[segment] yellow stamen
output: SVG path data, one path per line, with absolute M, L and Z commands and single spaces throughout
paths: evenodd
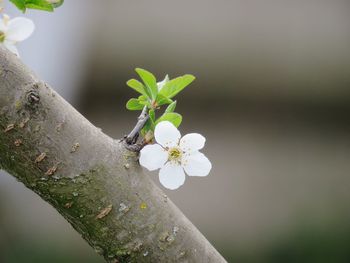
M 168 159 L 171 161 L 180 161 L 182 156 L 182 152 L 181 149 L 177 148 L 171 148 L 170 150 L 169 148 L 168 155 Z

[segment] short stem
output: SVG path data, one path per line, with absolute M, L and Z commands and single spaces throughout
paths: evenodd
M 148 110 L 147 106 L 145 106 L 142 111 L 139 117 L 138 116 L 138 121 L 135 126 L 133 130 L 127 136 L 125 140 L 127 144 L 132 145 L 130 144 L 135 144 L 138 138 L 139 134 L 141 130 L 144 126 L 149 118 L 149 115 L 147 111 Z

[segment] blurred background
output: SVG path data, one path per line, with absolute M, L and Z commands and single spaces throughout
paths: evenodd
M 138 113 L 125 110 L 126 101 L 136 94 L 124 84 L 127 80 L 135 77 L 134 68 L 141 67 L 153 71 L 160 80 L 168 73 L 172 78 L 189 72 L 198 78 L 179 98 L 177 111 L 185 117 L 181 129 L 183 134 L 193 131 L 202 133 L 207 139 L 205 153 L 213 162 L 213 170 L 207 178 L 187 178 L 186 184 L 176 191 L 165 191 L 169 196 L 229 262 L 350 262 L 350 119 L 350 2 L 346 0 L 248 0 L 178 0 L 118 1 L 69 0 L 52 14 L 30 10 L 26 15 L 34 20 L 37 27 L 34 35 L 18 46 L 23 61 L 93 123 L 115 138 L 120 138 L 132 128 Z M 103 262 L 56 211 L 6 173 L 0 171 L 0 262 Z M 8 3 L 6 11 L 13 16 L 21 15 Z M 158 182 L 157 174 L 153 172 L 150 177 Z

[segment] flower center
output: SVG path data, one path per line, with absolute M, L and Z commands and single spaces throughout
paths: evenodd
M 181 149 L 177 148 L 171 148 L 170 150 L 169 148 L 168 155 L 168 159 L 171 161 L 180 161 L 182 156 L 182 152 Z
M 5 38 L 5 33 L 1 31 L 0 32 L 0 43 L 4 42 Z

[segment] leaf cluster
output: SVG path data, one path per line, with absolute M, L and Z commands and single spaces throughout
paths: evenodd
M 182 116 L 178 113 L 174 112 L 178 101 L 172 99 L 188 85 L 195 80 L 195 76 L 187 74 L 173 79 L 169 79 L 168 76 L 161 82 L 157 82 L 155 77 L 151 72 L 137 67 L 135 70 L 140 77 L 141 81 L 134 79 L 130 79 L 127 83 L 128 86 L 140 94 L 137 98 L 133 98 L 128 101 L 126 105 L 126 108 L 133 111 L 138 110 L 142 110 L 147 107 L 149 118 L 141 132 L 144 137 L 149 132 L 153 132 L 156 125 L 162 121 L 170 121 L 177 127 L 182 123 Z M 166 107 L 162 115 L 156 118 L 156 110 L 159 110 L 162 106 L 166 106 Z
M 46 11 L 51 12 L 53 12 L 55 8 L 56 8 L 62 5 L 64 1 L 65 0 L 10 0 L 16 7 L 24 13 L 27 9 L 34 9 Z

